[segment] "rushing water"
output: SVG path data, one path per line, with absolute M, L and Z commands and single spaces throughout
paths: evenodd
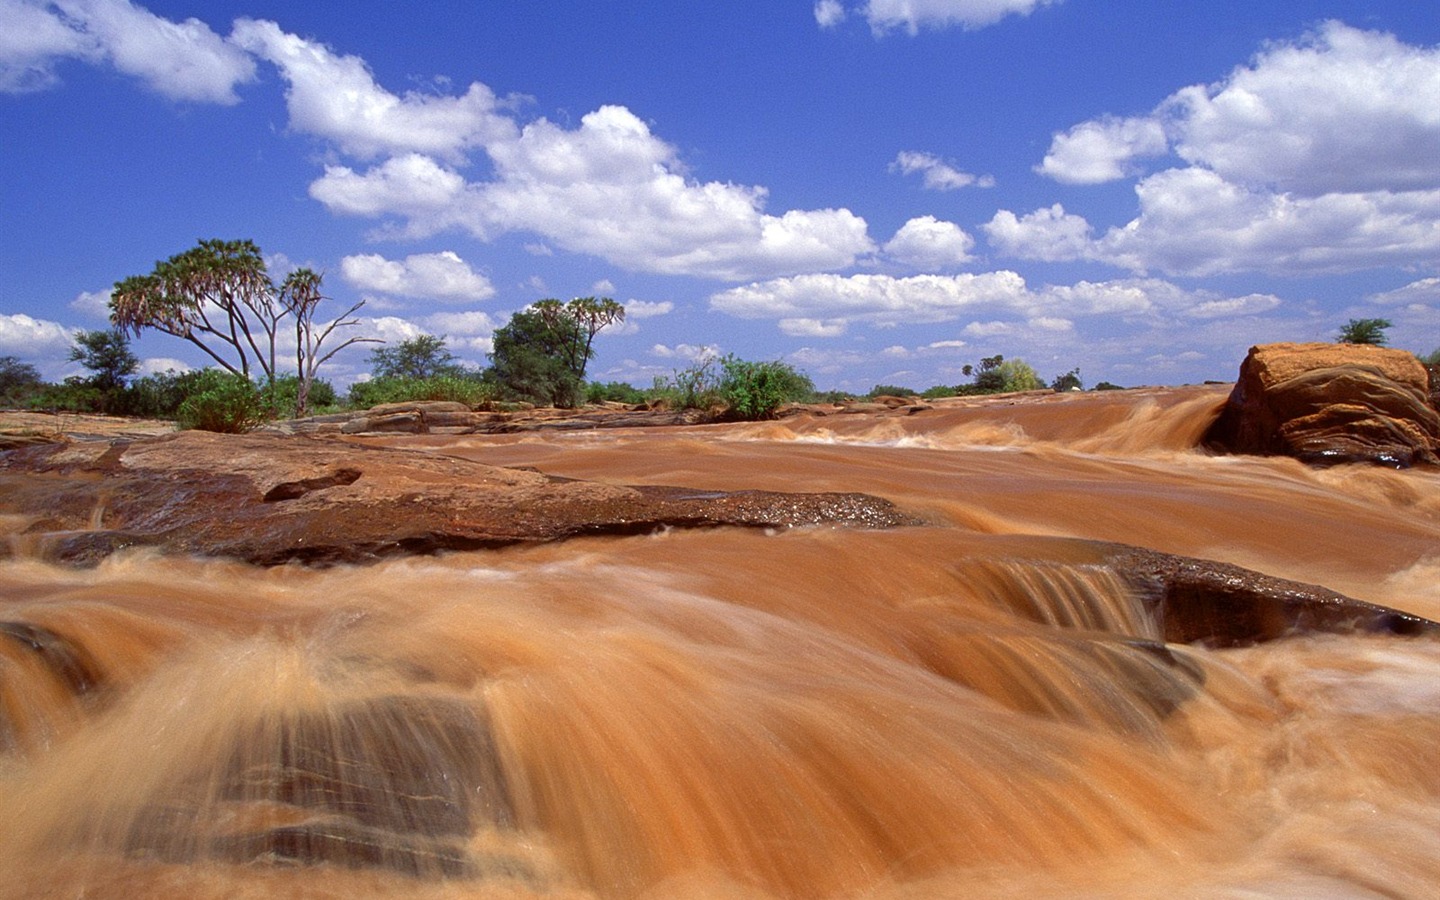
M 127 554 L 88 571 L 12 559 L 0 576 L 0 896 L 804 898 L 1071 897 L 1431 897 L 1440 884 L 1440 642 L 1392 637 L 1310 636 L 1228 651 L 1165 645 L 1118 574 L 1090 563 L 1073 537 L 1118 541 L 1234 563 L 1440 618 L 1440 479 L 1432 472 L 1344 468 L 1318 472 L 1285 460 L 1212 457 L 1191 449 L 1225 395 L 1217 388 L 944 408 L 908 417 L 841 416 L 677 430 L 385 439 L 389 443 L 586 479 L 707 489 L 858 490 L 885 496 L 934 524 L 891 531 L 674 532 L 313 571 Z

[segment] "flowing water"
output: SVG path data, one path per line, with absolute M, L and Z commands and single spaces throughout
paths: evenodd
M 706 489 L 855 490 L 886 496 L 931 524 L 895 530 L 681 531 L 315 570 L 124 554 L 88 571 L 14 558 L 0 569 L 0 897 L 33 897 L 933 898 L 952 897 L 1432 897 L 1440 890 L 1440 641 L 1378 636 L 1301 636 L 1238 650 L 1166 645 L 1120 575 L 1092 562 L 1076 537 L 1117 541 L 1234 563 L 1440 618 L 1440 478 L 1433 472 L 1346 468 L 1316 471 L 1285 460 L 1213 457 L 1191 449 L 1224 398 L 1224 389 L 1204 388 L 949 406 L 909 417 L 840 416 L 675 430 L 384 439 L 388 443 L 585 479 Z

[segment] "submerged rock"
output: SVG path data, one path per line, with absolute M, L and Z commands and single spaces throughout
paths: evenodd
M 239 559 L 257 564 L 361 562 L 388 555 L 485 548 L 587 535 L 643 534 L 667 527 L 745 526 L 769 529 L 818 524 L 878 528 L 917 523 L 886 500 L 858 493 L 702 492 L 676 487 L 612 485 L 557 478 L 533 471 L 496 467 L 426 452 L 356 445 L 334 438 L 264 434 L 230 436 L 193 431 L 127 442 L 91 442 L 20 449 L 0 457 L 0 512 L 29 519 L 11 541 L 44 558 L 90 563 L 126 546 L 155 545 L 174 551 Z
M 1220 416 L 1202 439 L 1206 446 L 1220 452 L 1292 456 L 1313 464 L 1364 462 L 1404 468 L 1418 463 L 1440 464 L 1440 416 L 1431 404 L 1429 378 L 1424 366 L 1409 352 L 1365 345 L 1280 343 L 1252 347 L 1241 367 L 1236 385 Z

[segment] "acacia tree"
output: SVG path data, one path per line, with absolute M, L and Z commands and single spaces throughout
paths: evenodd
M 310 390 L 319 367 L 346 347 L 363 342 L 383 343 L 377 338 L 353 336 L 322 353 L 323 346 L 337 328 L 350 327 L 359 323 L 352 315 L 364 305 L 364 300 L 357 302 L 336 318 L 318 329 L 314 319 L 314 311 L 325 298 L 321 292 L 322 275 L 308 268 L 300 268 L 287 276 L 280 289 L 280 305 L 294 320 L 296 339 L 296 359 L 298 383 L 295 416 L 300 417 L 307 415 Z
M 125 389 L 127 379 L 139 370 L 139 360 L 130 349 L 127 335 L 118 329 L 78 331 L 68 354 L 68 360 L 80 363 L 86 369 L 94 373 L 87 381 L 104 395 L 107 400 Z
M 1383 346 L 1387 344 L 1386 330 L 1392 327 L 1392 322 L 1382 318 L 1364 318 L 1360 319 L 1350 319 L 1340 330 L 1337 336 L 1339 342 L 1344 343 Z
M 394 347 L 378 348 L 371 351 L 370 358 L 373 376 L 377 379 L 410 379 L 421 380 L 443 376 L 459 376 L 465 371 L 456 361 L 455 356 L 449 351 L 445 337 L 428 334 L 421 334 L 403 341 Z

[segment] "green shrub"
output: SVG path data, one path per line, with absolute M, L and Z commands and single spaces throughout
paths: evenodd
M 722 374 L 720 390 L 729 417 L 747 420 L 771 419 L 783 403 L 810 400 L 814 395 L 814 385 L 809 377 L 788 364 L 779 361 L 757 362 L 741 360 L 731 354 L 721 359 Z
M 668 379 L 657 377 L 649 394 L 651 400 L 662 402 L 677 409 L 709 409 L 723 405 L 722 390 L 723 373 L 720 358 L 712 356 L 706 356 L 684 369 L 675 371 Z
M 1079 368 L 1077 367 L 1055 378 L 1051 384 L 1051 388 L 1057 392 L 1064 392 L 1083 389 L 1083 383 L 1079 374 Z
M 924 399 L 930 400 L 957 396 L 960 390 L 954 386 L 937 385 L 929 388 L 919 395 Z
M 1020 359 L 1009 359 L 1000 363 L 996 370 L 1003 378 L 1003 385 L 1001 389 L 1006 392 L 1025 391 L 1043 389 L 1045 385 L 1033 368 Z
M 648 399 L 646 393 L 627 383 L 621 382 L 610 382 L 606 383 L 592 382 L 585 385 L 585 402 L 592 404 L 607 402 L 615 402 L 633 405 L 644 404 Z
M 1106 381 L 1101 381 L 1094 386 L 1093 390 L 1097 391 L 1120 390 L 1125 390 L 1122 386 Z
M 46 384 L 40 386 L 26 397 L 26 404 L 30 409 L 39 411 L 58 410 L 81 413 L 100 413 L 106 409 L 108 399 L 107 395 L 87 379 L 72 377 L 59 384 Z
M 467 373 L 462 375 L 445 374 L 422 378 L 400 377 L 378 378 L 352 385 L 349 392 L 349 405 L 354 408 L 364 409 L 383 404 L 424 401 L 450 401 L 463 403 L 473 407 L 487 404 L 497 399 L 498 391 L 496 386 L 483 380 L 478 376 Z
M 907 387 L 902 387 L 893 385 L 877 384 L 867 393 L 866 398 L 872 400 L 881 396 L 890 396 L 905 397 L 914 396 L 918 393 Z
M 267 419 L 261 391 L 248 378 L 215 369 L 206 369 L 203 374 L 203 388 L 182 402 L 177 411 L 177 424 L 182 428 L 236 434 L 248 431 Z

